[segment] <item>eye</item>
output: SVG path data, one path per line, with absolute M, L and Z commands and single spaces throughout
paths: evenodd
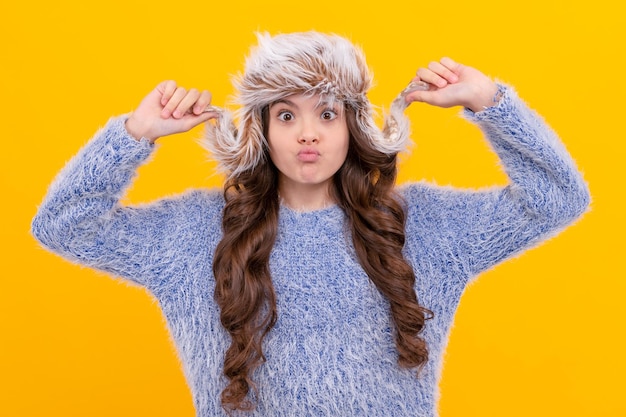
M 337 119 L 337 113 L 333 110 L 327 109 L 322 112 L 321 117 L 324 120 L 330 121 L 335 119 L 336 117 Z
M 285 122 L 288 122 L 294 119 L 294 114 L 289 111 L 284 110 L 280 112 L 279 113 L 277 116 L 278 119 Z

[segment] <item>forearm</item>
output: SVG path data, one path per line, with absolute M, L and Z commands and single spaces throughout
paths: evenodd
M 567 224 L 585 211 L 589 203 L 589 191 L 575 163 L 563 144 L 555 133 L 538 114 L 526 106 L 511 88 L 500 86 L 503 93 L 498 105 L 477 113 L 465 109 L 464 116 L 477 123 L 485 133 L 493 148 L 501 159 L 504 168 L 511 181 L 510 186 L 516 195 L 520 195 L 520 202 L 526 204 L 527 208 L 539 216 L 549 217 L 558 224 Z
M 33 221 L 32 232 L 44 245 L 56 251 L 67 251 L 77 235 L 82 223 L 92 221 L 105 216 L 115 206 L 132 179 L 138 166 L 149 156 L 152 146 L 145 141 L 141 142 L 136 141 L 129 136 L 124 127 L 124 117 L 113 119 L 83 148 L 68 163 L 57 176 L 51 185 Z

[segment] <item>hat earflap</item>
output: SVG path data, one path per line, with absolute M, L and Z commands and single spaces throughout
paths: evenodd
M 410 121 L 404 112 L 411 102 L 406 102 L 406 96 L 411 93 L 418 90 L 425 91 L 429 91 L 429 85 L 422 81 L 417 82 L 411 82 L 394 100 L 391 105 L 388 113 L 385 118 L 381 137 L 374 146 L 381 151 L 387 153 L 398 153 L 408 151 L 408 148 L 411 143 L 410 136 Z
M 207 123 L 205 135 L 200 143 L 207 150 L 218 163 L 218 170 L 230 178 L 235 177 L 243 172 L 251 170 L 263 162 L 265 154 L 263 150 L 264 144 L 261 111 L 255 111 L 244 113 L 240 121 L 240 130 L 234 125 L 232 112 L 224 109 L 220 109 L 215 123 Z

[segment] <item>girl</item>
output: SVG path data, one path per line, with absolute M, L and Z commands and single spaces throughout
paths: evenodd
M 581 215 L 590 203 L 587 187 L 559 139 L 510 87 L 495 83 L 479 71 L 446 58 L 418 70 L 415 78 L 393 103 L 382 130 L 376 127 L 366 94 L 372 81 L 361 51 L 342 37 L 310 32 L 274 36 L 261 35 L 236 83 L 239 111 L 235 119 L 228 111 L 211 106 L 210 92 L 184 89 L 172 81 L 160 83 L 129 116 L 113 118 L 66 166 L 53 183 L 31 226 L 41 244 L 73 261 L 118 275 L 144 286 L 160 303 L 184 366 L 198 415 L 315 416 L 435 416 L 442 357 L 455 311 L 466 285 L 483 271 L 558 232 Z M 481 191 L 463 191 L 416 182 L 395 188 L 397 156 L 408 143 L 408 122 L 402 111 L 415 100 L 442 107 L 464 106 L 464 116 L 481 127 L 511 180 L 508 186 Z M 157 138 L 188 130 L 207 120 L 206 143 L 227 177 L 222 191 L 198 190 L 137 207 L 120 206 L 119 201 L 138 168 L 154 151 Z

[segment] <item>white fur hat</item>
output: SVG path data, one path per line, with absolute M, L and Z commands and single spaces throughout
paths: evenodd
M 246 60 L 245 71 L 233 81 L 236 88 L 235 102 L 241 106 L 237 113 L 238 127 L 234 124 L 232 115 L 227 110 L 220 110 L 216 124 L 207 124 L 206 136 L 203 144 L 218 162 L 221 169 L 229 178 L 252 169 L 264 161 L 267 144 L 262 125 L 262 108 L 293 94 L 319 94 L 321 100 L 328 101 L 338 100 L 355 110 L 358 124 L 375 149 L 390 155 L 405 150 L 409 141 L 409 123 L 403 112 L 406 107 L 404 95 L 416 87 L 408 88 L 392 103 L 382 131 L 374 124 L 372 107 L 366 95 L 372 79 L 362 51 L 343 37 L 315 32 L 305 32 L 271 36 L 266 33 L 257 34 L 258 42 Z

